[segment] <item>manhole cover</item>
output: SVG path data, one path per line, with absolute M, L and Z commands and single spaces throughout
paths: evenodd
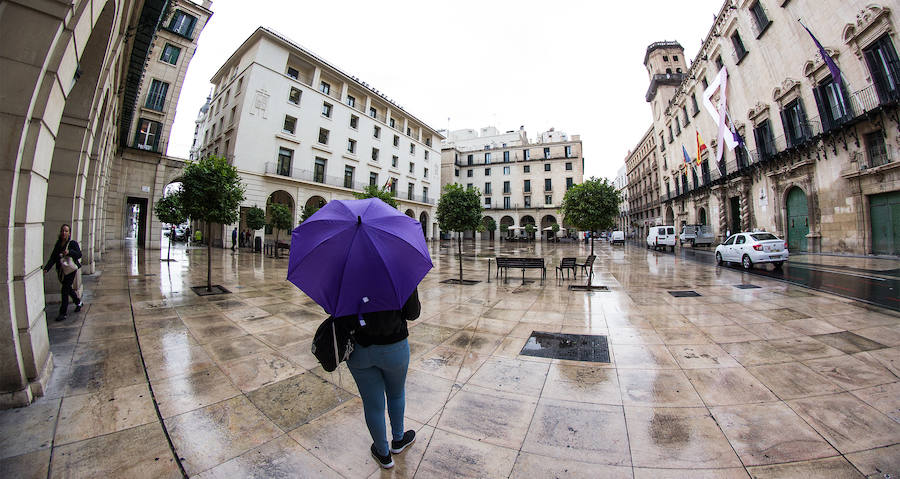
M 462 282 L 461 283 L 459 279 L 449 279 L 445 280 L 439 282 L 441 283 L 446 284 L 454 284 L 473 285 L 481 282 L 482 281 L 474 280 L 462 280 Z
M 571 285 L 567 288 L 571 291 L 583 291 L 587 292 L 596 291 L 608 292 L 609 288 L 606 286 L 599 286 L 593 285 L 589 286 L 585 285 Z
M 213 285 L 209 291 L 206 286 L 199 286 L 191 287 L 191 290 L 199 296 L 205 296 L 225 294 L 230 294 L 231 292 L 227 289 L 222 286 L 218 285 Z
M 685 290 L 683 291 L 668 291 L 671 296 L 676 297 L 697 297 L 701 296 L 700 294 L 695 291 L 691 290 Z
M 759 286 L 751 284 L 742 284 L 738 285 L 733 286 L 739 289 L 755 289 L 760 288 Z
M 529 356 L 568 360 L 609 363 L 609 350 L 606 336 L 600 335 L 587 335 L 543 332 L 533 331 L 520 353 Z

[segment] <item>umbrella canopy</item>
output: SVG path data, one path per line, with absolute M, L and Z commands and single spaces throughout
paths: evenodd
M 370 312 L 401 309 L 418 284 L 433 266 L 420 223 L 378 199 L 371 198 L 360 200 L 332 200 L 293 230 L 290 251 L 287 279 L 303 291 L 334 317 Z

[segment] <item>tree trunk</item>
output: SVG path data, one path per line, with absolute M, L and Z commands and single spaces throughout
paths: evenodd
M 207 292 L 212 292 L 211 285 L 211 222 L 207 222 L 207 245 L 208 249 L 207 274 Z
M 279 232 L 277 228 L 275 228 L 274 231 L 275 235 L 274 248 L 274 259 L 278 259 L 279 250 L 278 245 L 278 232 Z
M 458 232 L 458 243 L 459 261 L 460 283 L 461 285 L 463 282 L 463 276 L 462 253 L 462 232 Z
M 591 253 L 589 254 L 594 255 L 594 238 L 592 232 L 590 234 L 591 252 Z
M 172 243 L 174 240 L 174 232 L 170 231 L 170 235 L 168 243 L 167 262 L 171 262 L 171 247 Z

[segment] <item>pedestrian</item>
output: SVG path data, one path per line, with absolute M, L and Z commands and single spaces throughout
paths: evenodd
M 43 268 L 44 272 L 49 272 L 51 268 L 55 266 L 58 278 L 62 286 L 61 291 L 61 304 L 58 317 L 54 321 L 64 321 L 67 317 L 68 302 L 70 297 L 75 305 L 75 312 L 81 311 L 83 303 L 76 292 L 80 287 L 80 262 L 82 255 L 79 244 L 75 241 L 70 239 L 71 230 L 69 225 L 63 224 L 60 229 L 59 235 L 47 263 Z
M 237 235 L 238 237 L 237 228 L 235 227 L 232 232 L 231 236 L 232 240 L 232 244 L 231 249 L 233 252 L 235 249 L 235 245 L 237 241 Z
M 407 322 L 417 319 L 420 315 L 421 305 L 415 289 L 401 309 L 397 310 L 363 313 L 361 322 L 355 314 L 335 319 L 344 324 L 351 323 L 355 329 L 353 335 L 354 347 L 346 363 L 356 383 L 363 403 L 365 420 L 373 441 L 370 452 L 384 469 L 393 467 L 392 453 L 399 454 L 415 440 L 415 430 L 404 431 L 405 383 L 410 357 Z M 390 421 L 392 439 L 389 446 L 386 436 L 385 413 L 385 398 L 387 398 L 387 410 Z
M 185 236 L 186 246 L 190 246 L 191 240 L 192 239 L 191 234 L 191 229 L 189 225 L 185 228 Z

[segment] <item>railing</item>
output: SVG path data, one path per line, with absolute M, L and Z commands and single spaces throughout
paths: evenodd
M 168 102 L 165 95 L 148 94 L 145 102 L 144 107 L 151 110 L 159 112 L 165 112 L 167 107 Z
M 287 177 L 298 180 L 322 184 L 329 186 L 345 188 L 357 191 L 361 191 L 369 186 L 369 182 L 350 181 L 345 177 L 322 175 L 317 176 L 314 171 L 295 168 L 290 168 L 280 167 L 276 162 L 267 162 L 265 168 L 265 173 Z M 434 204 L 434 199 L 424 195 L 411 195 L 407 192 L 394 191 L 393 196 L 399 199 L 403 199 L 430 204 Z

